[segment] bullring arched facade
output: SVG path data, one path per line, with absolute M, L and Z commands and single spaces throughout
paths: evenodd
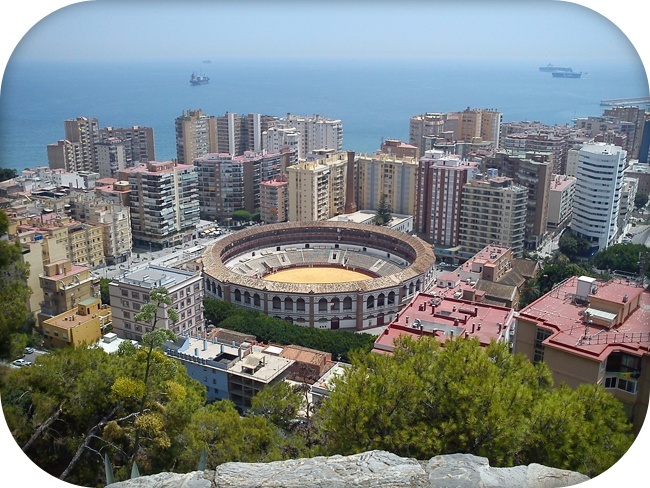
M 203 256 L 203 267 L 206 296 L 232 303 L 301 325 L 329 329 L 352 329 L 361 330 L 387 324 L 415 294 L 428 288 L 434 279 L 435 257 L 431 246 L 420 239 L 383 227 L 341 222 L 320 222 L 306 223 L 290 222 L 255 227 L 240 231 L 216 242 L 207 248 Z M 369 274 L 369 279 L 340 283 L 310 284 L 268 281 L 263 278 L 265 274 L 288 268 L 307 266 L 343 267 Z

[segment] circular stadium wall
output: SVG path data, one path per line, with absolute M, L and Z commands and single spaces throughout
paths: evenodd
M 252 227 L 235 233 L 215 242 L 206 249 L 202 257 L 206 296 L 235 304 L 301 325 L 329 329 L 352 329 L 361 330 L 390 323 L 399 311 L 416 293 L 428 288 L 434 279 L 435 257 L 431 246 L 419 238 L 383 227 L 364 224 L 325 221 L 308 223 L 292 222 Z

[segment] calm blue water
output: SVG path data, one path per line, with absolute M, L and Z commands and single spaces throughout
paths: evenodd
M 602 114 L 601 99 L 648 96 L 648 81 L 641 65 L 618 65 L 586 66 L 574 63 L 573 68 L 587 73 L 580 79 L 553 79 L 549 73 L 538 72 L 538 66 L 547 64 L 548 59 L 527 63 L 477 63 L 381 61 L 342 62 L 214 61 L 210 64 L 182 61 L 77 64 L 10 62 L 4 77 L 0 94 L 0 167 L 20 169 L 47 164 L 46 146 L 64 137 L 63 121 L 80 116 L 97 117 L 101 127 L 142 125 L 154 127 L 157 160 L 175 158 L 174 119 L 185 110 L 200 108 L 209 115 L 221 115 L 228 111 L 242 114 L 253 113 L 282 116 L 289 112 L 301 115 L 319 114 L 343 120 L 344 149 L 365 152 L 374 152 L 384 138 L 395 138 L 408 141 L 409 118 L 419 113 L 457 111 L 467 108 L 493 108 L 502 112 L 504 121 L 537 120 L 547 124 L 567 124 L 574 118 Z M 188 81 L 192 71 L 202 72 L 211 77 L 210 85 L 191 86 Z

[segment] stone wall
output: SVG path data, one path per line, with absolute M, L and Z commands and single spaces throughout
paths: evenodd
M 111 488 L 295 488 L 309 487 L 330 488 L 427 488 L 550 488 L 571 486 L 587 481 L 588 477 L 579 473 L 533 464 L 508 468 L 489 467 L 489 459 L 466 454 L 440 455 L 424 461 L 400 457 L 385 451 L 370 451 L 355 455 L 308 458 L 268 463 L 226 463 L 219 466 L 213 471 L 194 472 L 185 474 L 162 473 L 107 485 Z

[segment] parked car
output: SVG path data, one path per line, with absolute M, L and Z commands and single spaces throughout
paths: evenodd
M 16 366 L 20 367 L 24 366 L 28 366 L 32 364 L 31 362 L 23 359 L 17 359 L 12 362 L 13 365 Z
M 34 349 L 31 347 L 26 347 L 25 350 L 25 354 L 30 354 L 34 353 Z

